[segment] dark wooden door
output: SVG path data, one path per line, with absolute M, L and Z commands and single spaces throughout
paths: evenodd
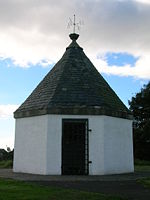
M 87 120 L 63 120 L 62 123 L 62 169 L 62 174 L 67 175 L 84 175 L 88 174 L 88 147 L 87 128 Z

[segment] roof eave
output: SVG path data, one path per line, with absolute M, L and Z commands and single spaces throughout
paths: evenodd
M 78 107 L 64 107 L 60 106 L 62 107 L 52 107 L 48 109 L 37 109 L 39 110 L 34 109 L 26 111 L 26 110 L 19 111 L 14 112 L 14 118 L 23 118 L 28 117 L 39 116 L 49 114 L 66 115 L 102 115 L 114 117 L 127 119 L 132 120 L 133 118 L 133 117 L 130 111 L 116 111 L 96 106 L 94 107 L 88 107 L 84 106 Z

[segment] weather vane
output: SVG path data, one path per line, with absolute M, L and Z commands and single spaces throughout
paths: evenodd
M 73 20 L 70 18 L 69 17 L 69 22 L 67 28 L 71 28 L 69 27 L 73 26 L 73 33 L 77 32 L 76 31 L 76 27 L 79 31 L 80 30 L 80 26 L 85 24 L 84 23 L 84 22 L 80 20 L 79 22 L 76 22 L 76 17 L 74 13 Z

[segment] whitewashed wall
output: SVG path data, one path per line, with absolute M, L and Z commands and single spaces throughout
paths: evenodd
M 123 119 L 105 116 L 94 116 L 62 115 L 44 115 L 44 116 L 25 118 L 16 120 L 16 131 L 15 148 L 14 167 L 14 171 L 19 172 L 25 172 L 39 174 L 53 174 L 61 175 L 61 151 L 62 129 L 62 119 L 83 119 L 88 119 L 89 123 L 89 127 L 92 131 L 89 134 L 89 160 L 93 162 L 89 166 L 89 174 L 92 175 L 109 174 L 116 173 L 133 172 L 133 160 L 132 137 L 132 121 L 130 120 Z
M 62 131 L 62 125 L 61 116 L 55 115 L 49 115 L 48 118 L 48 126 L 47 143 L 47 174 L 54 174 L 61 175 L 61 149 Z
M 44 117 L 44 115 L 42 116 L 37 117 L 21 118 L 16 120 L 15 140 L 14 157 L 14 164 L 13 168 L 14 172 L 22 172 L 40 174 L 46 174 L 46 151 L 47 131 L 47 123 L 48 123 L 46 114 Z
M 104 141 L 103 143 L 104 139 L 103 133 L 104 123 L 103 116 L 91 116 L 65 115 L 48 115 L 48 130 L 47 151 L 47 174 L 61 174 L 61 164 L 62 162 L 61 158 L 61 154 L 62 130 L 62 119 L 88 119 L 89 121 L 89 128 L 92 129 L 92 132 L 89 132 L 89 160 L 93 162 L 89 165 L 89 172 L 91 175 L 94 174 L 103 174 L 104 170 L 104 161 L 103 163 L 104 157 Z
M 133 162 L 133 150 L 132 131 L 132 121 L 130 120 L 123 119 L 105 116 L 104 119 L 104 174 L 115 174 L 120 173 L 133 172 L 134 171 Z
M 89 161 L 91 161 L 93 162 L 89 164 L 89 173 L 90 175 L 103 174 L 104 170 L 104 161 L 103 163 L 104 157 L 104 121 L 103 116 L 90 116 L 89 119 L 89 129 L 91 129 L 91 132 L 89 132 Z

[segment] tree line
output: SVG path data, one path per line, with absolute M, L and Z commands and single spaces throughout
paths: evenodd
M 141 89 L 141 91 L 137 93 L 134 97 L 132 97 L 131 101 L 129 101 L 130 110 L 132 113 L 134 118 L 133 123 L 133 132 L 134 150 L 134 157 L 143 160 L 150 160 L 150 81 L 148 84 L 143 86 Z
M 14 150 L 7 150 L 7 151 L 4 149 L 0 149 L 0 161 L 7 160 L 13 160 L 13 156 Z

